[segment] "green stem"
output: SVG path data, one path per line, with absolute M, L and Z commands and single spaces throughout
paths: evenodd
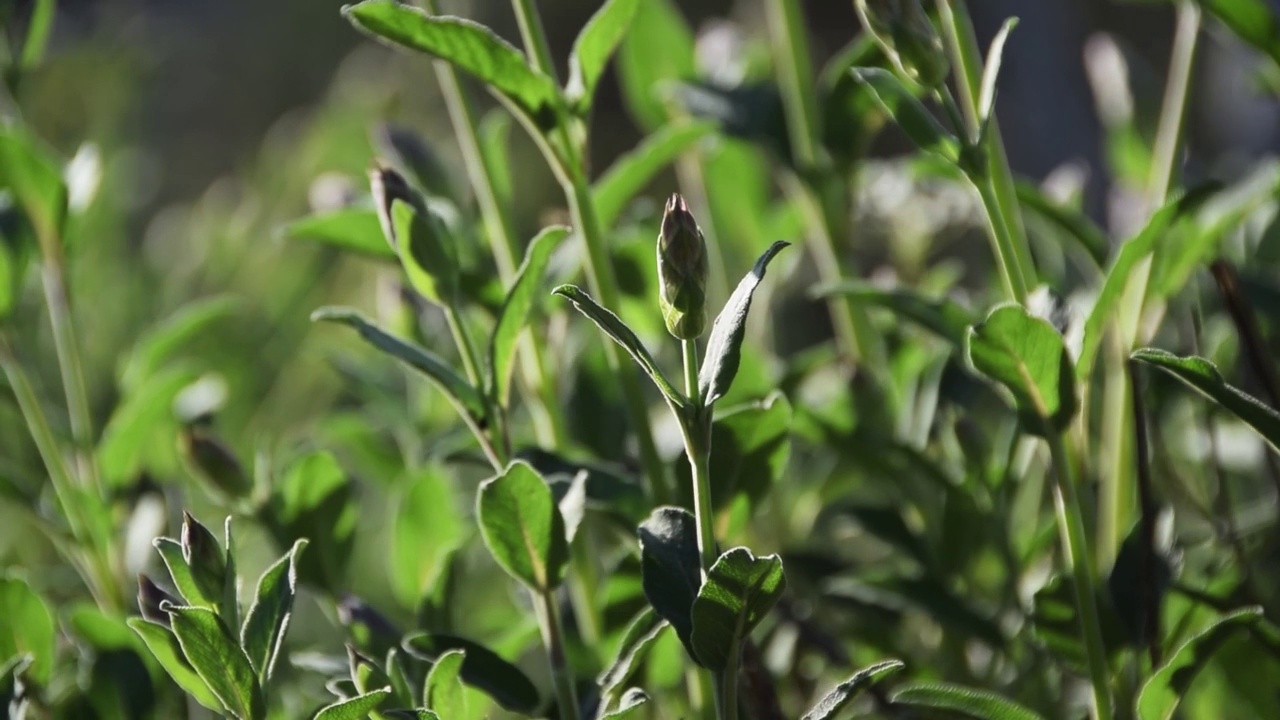
M 470 382 L 477 387 L 482 387 L 482 378 L 480 374 L 476 351 L 468 333 L 460 317 L 456 307 L 451 304 L 444 307 L 444 313 L 449 329 L 462 360 L 465 372 Z
M 767 0 L 766 5 L 770 35 L 778 65 L 778 82 L 781 91 L 791 150 L 803 190 L 801 195 L 810 219 L 810 248 L 824 284 L 838 282 L 849 275 L 844 269 L 837 243 L 849 237 L 847 188 L 835 170 L 820 155 L 819 129 L 814 78 L 799 3 L 792 0 Z M 866 314 L 848 299 L 834 296 L 827 302 L 837 343 L 843 354 L 855 360 L 860 359 L 873 367 L 882 367 L 878 337 Z
M 73 442 L 76 450 L 77 469 L 85 485 L 100 497 L 103 493 L 94 456 L 92 424 L 78 343 L 70 312 L 61 259 L 57 257 L 46 257 L 42 272 L 46 303 L 53 332 L 56 353 L 65 393 Z
M 1198 4 L 1189 0 L 1178 2 L 1174 42 L 1171 53 L 1171 60 L 1154 147 L 1149 186 L 1151 212 L 1164 203 L 1176 177 L 1175 168 L 1188 106 L 1189 90 L 1200 26 L 1201 12 Z
M 572 675 L 568 667 L 558 607 L 555 602 L 554 591 L 548 590 L 538 593 L 534 593 L 540 616 L 544 641 L 548 654 L 551 672 L 559 706 L 561 720 L 578 720 L 579 716 L 576 694 Z
M 970 19 L 962 3 L 951 0 L 938 0 L 939 19 L 952 59 L 961 109 L 965 118 L 968 143 L 977 141 L 982 133 L 985 165 L 985 179 L 990 185 L 991 199 L 983 198 L 988 213 L 999 215 L 1006 236 L 999 241 L 1007 243 L 1007 272 L 1014 277 L 1020 277 L 1022 288 L 1034 287 L 1038 277 L 1031 254 L 1016 195 L 1016 188 L 996 118 L 992 115 L 985 133 L 980 132 L 979 99 L 983 68 L 983 62 Z M 992 227 L 998 224 L 993 216 Z
M 1095 706 L 1095 719 L 1110 720 L 1112 716 L 1107 664 L 1097 604 L 1096 583 L 1090 557 L 1083 515 L 1069 459 L 1060 434 L 1046 424 L 1046 434 L 1055 476 L 1055 502 L 1065 561 L 1073 576 L 1074 597 L 1081 624 Z
M 1002 282 L 1008 295 L 1017 303 L 1025 305 L 1028 291 L 1022 274 L 1013 260 L 1016 254 L 1013 240 L 1004 221 L 994 189 L 986 178 L 974 177 L 970 179 L 978 191 L 988 220 L 992 243 L 992 249 L 997 261 Z
M 738 720 L 738 681 L 741 650 L 741 644 L 736 642 L 730 652 L 728 666 L 719 675 L 719 687 L 718 706 L 721 720 Z
M 696 340 L 682 340 L 682 347 L 686 393 L 690 402 L 686 417 L 679 418 L 683 429 L 688 458 L 690 463 L 694 494 L 694 512 L 698 533 L 698 544 L 703 582 L 717 557 L 714 530 L 714 511 L 711 498 L 709 468 L 711 418 L 708 409 L 702 406 L 698 385 L 698 361 Z

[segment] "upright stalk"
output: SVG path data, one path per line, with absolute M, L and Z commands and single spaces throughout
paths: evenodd
M 714 530 L 714 511 L 711 498 L 709 468 L 710 446 L 710 417 L 706 414 L 710 411 L 702 406 L 698 385 L 698 362 L 696 340 L 682 340 L 682 347 L 686 394 L 690 401 L 691 417 L 681 419 L 694 488 L 694 512 L 698 533 L 698 544 L 703 582 L 717 557 Z
M 101 497 L 102 490 L 93 450 L 94 442 L 92 424 L 77 337 L 71 317 L 70 306 L 65 284 L 61 256 L 56 250 L 47 251 L 42 273 L 45 297 L 55 344 L 55 349 L 65 394 L 73 443 L 76 451 L 77 470 L 85 485 Z
M 555 600 L 553 591 L 549 590 L 534 594 L 541 622 L 544 642 L 547 649 L 561 720 L 579 720 L 579 712 L 573 679 L 568 667 L 558 607 Z
M 573 119 L 563 107 L 557 109 L 559 151 L 549 143 L 541 142 L 540 146 L 561 182 L 575 226 L 583 240 L 587 255 L 586 272 L 591 290 L 606 307 L 620 307 L 620 301 L 616 280 L 602 229 L 597 218 L 584 163 L 584 149 L 568 128 Z M 666 469 L 655 444 L 649 420 L 648 409 L 636 370 L 623 362 L 620 349 L 606 338 L 604 345 L 606 361 L 611 372 L 619 381 L 637 441 L 640 457 L 656 504 L 667 504 L 670 500 Z M 532 0 L 512 0 L 526 51 L 535 67 L 554 80 L 556 76 L 542 24 Z

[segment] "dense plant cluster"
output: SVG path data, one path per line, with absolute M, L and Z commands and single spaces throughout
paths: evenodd
M 376 124 L 369 149 L 323 124 L 303 142 L 347 163 L 279 152 L 256 183 L 278 190 L 333 165 L 366 167 L 366 178 L 317 180 L 310 213 L 276 228 L 277 246 L 256 242 L 274 222 L 255 202 L 196 214 L 187 232 L 209 266 L 246 254 L 263 259 L 219 278 L 282 321 L 264 326 L 232 296 L 200 296 L 148 329 L 130 327 L 115 299 L 162 303 L 133 289 L 94 253 L 92 236 L 117 222 L 92 151 L 65 164 L 21 116 L 21 89 L 35 81 L 56 7 L 38 0 L 13 30 L 0 140 L 0 522 L 29 531 L 0 575 L 0 700 L 13 718 L 628 718 L 1076 718 L 1280 718 L 1280 588 L 1276 582 L 1280 383 L 1274 360 L 1280 165 L 1262 160 L 1240 181 L 1188 187 L 1180 160 L 1197 41 L 1209 23 L 1233 29 L 1273 71 L 1280 58 L 1275 18 L 1262 0 L 1180 1 L 1164 106 L 1152 133 L 1122 112 L 1108 116 L 1118 178 L 1142 222 L 1114 238 L 1078 206 L 1012 175 L 993 108 L 1010 20 L 983 50 L 959 0 L 855 0 L 862 32 L 815 74 L 797 0 L 763 0 L 769 38 L 717 69 L 695 61 L 694 35 L 670 0 L 606 0 L 577 35 L 562 83 L 533 0 L 512 0 L 524 51 L 477 22 L 440 14 L 434 1 L 364 0 L 341 11 L 359 32 L 431 62 L 459 149 L 458 168 L 408 128 Z M 611 60 L 643 142 L 601 171 L 590 164 L 593 98 Z M 530 137 L 563 195 L 561 220 L 523 240 L 513 208 L 526 180 L 513 150 L 513 121 Z M 885 176 L 913 188 L 910 227 L 873 249 L 871 227 L 895 225 L 876 204 L 874 183 Z M 866 157 L 881 132 L 898 133 L 918 151 L 890 164 Z M 299 339 L 308 312 L 326 352 L 319 372 Z M 128 347 L 103 354 L 101 336 L 127 326 Z M 481 115 L 466 83 L 487 89 L 499 106 Z M 985 244 L 949 246 L 948 222 Z M 647 198 L 673 168 L 680 192 Z M 963 210 L 940 219 L 941 186 Z

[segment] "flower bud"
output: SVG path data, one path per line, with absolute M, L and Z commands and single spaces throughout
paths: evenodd
M 657 259 L 660 288 L 660 305 L 668 331 L 675 337 L 682 340 L 693 340 L 701 335 L 706 325 L 706 283 L 708 271 L 704 237 L 685 201 L 679 194 L 673 194 L 666 204 L 657 246 Z
M 188 513 L 184 511 L 184 518 L 181 535 L 181 544 L 184 558 L 189 566 L 193 579 L 202 594 L 207 598 L 223 598 L 227 577 L 227 566 L 225 554 L 216 537 L 204 526 Z
M 180 435 L 180 450 L 191 472 L 208 486 L 214 488 L 232 498 L 246 497 L 252 490 L 252 483 L 236 456 L 214 434 L 207 418 L 201 418 L 183 428 Z
M 446 223 L 422 195 L 418 192 L 395 170 L 379 166 L 370 171 L 370 185 L 380 223 L 385 237 L 400 258 L 411 285 L 419 295 L 438 305 L 449 306 L 455 301 L 459 283 L 459 271 L 454 249 L 454 239 Z
M 927 88 L 934 88 L 944 81 L 951 67 L 940 36 L 918 0 L 855 0 L 854 5 L 861 22 L 885 54 L 904 75 Z
M 399 247 L 392 208 L 395 201 L 405 202 L 419 212 L 425 213 L 419 196 L 409 185 L 405 178 L 393 169 L 387 167 L 377 166 L 369 171 L 370 187 L 380 224 L 385 238 L 393 249 L 399 253 Z
M 139 574 L 138 579 L 139 590 L 138 595 L 139 611 L 145 620 L 168 627 L 170 626 L 169 614 L 163 610 L 161 604 L 166 602 L 172 605 L 183 605 L 177 599 L 160 588 L 144 574 Z

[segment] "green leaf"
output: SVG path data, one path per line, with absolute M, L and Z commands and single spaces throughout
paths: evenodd
M 396 245 L 401 264 L 413 288 L 420 296 L 437 305 L 448 306 L 454 302 L 458 284 L 458 266 L 453 250 L 453 240 L 444 222 L 423 201 L 418 208 L 408 202 L 392 199 L 390 214 L 394 234 L 390 240 Z
M 127 623 L 142 640 L 160 665 L 173 680 L 189 695 L 203 706 L 218 713 L 224 712 L 225 708 L 207 684 L 193 668 L 183 655 L 176 636 L 163 626 L 139 618 L 128 618 Z
M 168 570 L 174 585 L 185 602 L 191 605 L 214 609 L 221 597 L 208 597 L 198 586 L 187 561 L 184 556 L 182 546 L 179 542 L 167 537 L 160 537 L 153 540 L 153 545 L 159 553 Z
M 301 218 L 285 225 L 279 231 L 282 236 L 291 239 L 316 242 L 379 260 L 397 261 L 397 254 L 384 237 L 376 211 L 366 207 L 351 207 Z
M 254 601 L 248 612 L 241 631 L 241 643 L 255 669 L 260 683 L 265 687 L 270 678 L 290 622 L 296 590 L 297 575 L 296 564 L 298 556 L 307 545 L 307 540 L 301 539 L 296 542 L 288 553 L 264 572 L 259 581 Z
M 325 452 L 314 452 L 302 456 L 290 463 L 273 490 L 269 505 L 269 528 L 280 545 L 287 545 L 302 537 L 309 538 L 309 552 L 295 559 L 298 577 L 303 581 L 329 589 L 338 588 L 353 545 L 359 506 L 352 492 L 351 482 L 332 454 Z
M 670 625 L 650 607 L 645 609 L 626 629 L 616 657 L 609 667 L 597 677 L 602 703 L 606 702 L 621 685 L 627 681 L 656 639 Z
M 960 159 L 960 144 L 956 137 L 948 132 L 905 85 L 893 74 L 883 68 L 855 68 L 850 71 L 855 79 L 868 87 L 878 105 L 904 132 L 920 150 L 936 154 L 953 163 L 958 163 Z
M 364 720 L 386 700 L 391 694 L 391 689 L 387 687 L 363 694 L 356 697 L 336 702 L 321 709 L 315 716 L 313 720 Z
M 607 0 L 592 16 L 576 38 L 569 60 L 569 78 L 566 88 L 566 95 L 579 114 L 585 114 L 591 105 L 596 86 L 610 58 L 625 34 L 636 11 L 638 0 Z
M 692 79 L 695 74 L 695 45 L 693 32 L 673 0 L 645 0 L 639 4 L 619 51 L 617 67 L 624 100 L 631 115 L 644 130 L 652 131 L 664 125 L 668 118 L 663 97 L 663 86 L 674 81 Z
M 1004 386 L 1013 394 L 1018 411 L 1028 431 L 1038 434 L 1066 429 L 1077 409 L 1072 363 L 1061 335 L 1048 321 L 1030 315 L 1024 307 L 1016 305 L 1002 305 L 993 310 L 982 323 L 974 326 L 967 337 L 967 354 L 975 369 Z
M 14 252 L 0 239 L 0 321 L 8 316 L 16 304 L 20 291 L 20 279 L 18 271 L 18 264 Z
M 182 306 L 163 320 L 147 329 L 133 345 L 118 371 L 121 385 L 127 388 L 136 388 L 175 359 L 194 356 L 193 348 L 203 337 L 211 333 L 215 324 L 232 316 L 242 308 L 242 301 L 235 297 L 224 295 L 215 295 L 190 302 Z
M 1174 225 L 1216 191 L 1215 187 L 1207 186 L 1188 193 L 1182 197 L 1165 205 L 1153 215 L 1144 228 L 1121 247 L 1105 277 L 1103 284 L 1084 324 L 1083 335 L 1075 373 L 1078 380 L 1089 377 L 1108 323 L 1113 322 L 1118 313 L 1118 306 L 1129 280 L 1138 264 L 1156 248 L 1157 242 L 1165 238 Z
M 1172 375 L 1210 399 L 1233 414 L 1260 434 L 1273 449 L 1280 451 L 1280 413 L 1228 383 L 1214 365 L 1206 359 L 1194 356 L 1180 357 L 1166 351 L 1153 348 L 1142 348 L 1133 352 L 1131 358 L 1156 366 Z
M 932 332 L 959 348 L 963 347 L 970 326 L 976 322 L 975 315 L 957 302 L 945 297 L 927 297 L 904 287 L 885 289 L 860 281 L 843 281 L 819 286 L 812 291 L 811 296 L 818 298 L 837 296 L 849 297 L 861 304 L 883 308 Z
M 610 712 L 599 715 L 600 720 L 623 720 L 636 716 L 649 701 L 649 696 L 642 690 L 638 688 L 631 688 L 622 695 L 617 708 Z
M 667 124 L 645 138 L 633 149 L 617 158 L 593 184 L 592 191 L 598 222 L 603 229 L 612 227 L 630 199 L 639 193 L 663 169 L 696 142 L 714 132 L 716 124 L 708 121 L 682 121 Z
M 900 687 L 891 698 L 891 704 L 922 710 L 945 711 L 977 720 L 1043 720 L 1040 715 L 1005 698 L 994 693 L 946 683 L 918 683 Z
M 746 321 L 754 291 L 764 277 L 767 267 L 777 253 L 790 244 L 784 241 L 777 241 L 757 260 L 752 271 L 743 278 L 733 292 L 713 324 L 698 379 L 699 393 L 703 406 L 709 407 L 728 392 L 738 370 L 746 326 Z
M 544 593 L 560 585 L 568 559 L 568 548 L 564 520 L 548 485 L 529 464 L 517 460 L 509 465 L 505 472 L 483 483 L 480 487 L 477 504 L 477 517 L 485 543 L 498 563 L 513 577 L 534 591 Z
M 437 582 L 446 566 L 448 558 L 462 543 L 463 537 L 452 489 L 448 480 L 437 468 L 425 467 L 414 472 L 396 506 L 390 551 L 391 581 L 397 597 L 406 607 L 417 607 L 425 595 Z
M 26 673 L 35 683 L 42 686 L 48 683 L 54 667 L 56 638 L 54 621 L 45 601 L 30 586 L 26 581 L 15 577 L 0 577 L 0 638 L 0 657 L 6 660 L 18 654 L 30 654 L 33 659 Z
M 267 715 L 262 691 L 250 661 L 217 614 L 203 607 L 175 606 L 166 604 L 161 608 L 169 612 L 173 632 L 187 660 L 230 713 L 241 720 L 259 720 Z
M 1197 0 L 1197 4 L 1213 15 L 1243 41 L 1253 46 L 1272 59 L 1275 64 L 1280 65 L 1280 24 L 1271 5 L 1264 0 Z
M 978 106 L 980 123 L 984 128 L 988 125 L 994 108 L 997 82 L 1001 66 L 1004 48 L 1009 34 L 1019 22 L 1015 16 L 1006 20 L 991 42 L 988 52 L 980 85 L 980 90 Z
M 746 547 L 737 547 L 722 554 L 712 566 L 693 603 L 691 612 L 692 624 L 691 642 L 701 663 L 712 670 L 724 671 L 736 662 L 741 643 L 777 602 L 786 586 L 782 562 L 776 554 L 757 558 Z
M 1024 181 L 1015 183 L 1018 204 L 1027 214 L 1036 216 L 1051 226 L 1056 227 L 1068 237 L 1074 240 L 1095 265 L 1100 268 L 1105 266 L 1109 252 L 1109 241 L 1105 233 L 1084 214 L 1075 208 L 1065 206 L 1054 202 L 1032 183 Z
M 541 703 L 536 687 L 521 670 L 484 646 L 464 638 L 440 634 L 419 633 L 405 638 L 403 646 L 411 656 L 434 663 L 451 650 L 465 650 L 465 656 L 460 673 L 463 682 L 486 693 L 505 709 L 526 715 L 532 715 Z
M 387 333 L 370 322 L 355 309 L 336 307 L 325 307 L 317 310 L 311 316 L 312 321 L 336 322 L 355 329 L 366 342 L 422 373 L 437 386 L 456 407 L 478 421 L 485 417 L 485 403 L 480 393 L 464 378 L 441 358 L 428 350 L 406 342 Z
M 484 166 L 494 192 L 495 199 L 499 207 L 510 207 L 512 195 L 512 164 L 509 149 L 509 138 L 513 117 L 503 108 L 496 108 L 483 116 L 478 127 L 478 139 Z
M 659 507 L 638 528 L 642 568 L 642 584 L 645 596 L 657 614 L 672 626 L 692 658 L 697 659 L 692 643 L 692 608 L 701 583 L 701 574 L 695 517 L 683 508 Z
M 198 379 L 199 373 L 188 367 L 178 367 L 159 372 L 138 384 L 114 410 L 103 431 L 98 444 L 97 453 L 103 478 L 113 487 L 122 487 L 133 481 L 146 466 L 162 441 L 171 449 L 178 430 L 178 421 L 174 418 L 173 404 L 180 392 Z
M 860 670 L 830 691 L 801 718 L 801 720 L 833 720 L 841 709 L 860 694 L 878 681 L 896 673 L 904 667 L 904 663 L 897 660 L 887 660 L 872 665 Z
M 457 718 L 461 719 L 469 717 L 465 692 L 460 676 L 466 655 L 465 650 L 450 650 L 439 657 L 431 669 L 426 679 L 423 692 L 423 704 L 429 709 L 446 718 Z
M 35 67 L 41 62 L 44 57 L 48 39 L 51 32 L 56 14 L 56 0 L 37 0 L 32 8 L 25 38 L 22 45 L 21 66 L 28 69 Z
M 491 391 L 501 407 L 508 407 L 512 369 L 519 338 L 527 323 L 547 269 L 552 253 L 569 234 L 570 228 L 563 226 L 553 226 L 542 230 L 530 243 L 526 251 L 524 260 L 500 310 L 489 347 L 490 375 L 489 382 Z
M 670 383 L 644 345 L 631 329 L 615 314 L 601 306 L 584 291 L 574 285 L 561 285 L 552 292 L 568 299 L 574 304 L 576 309 L 591 320 L 612 339 L 624 348 L 640 367 L 647 374 L 670 403 L 678 407 L 684 405 L 684 398 Z
M 390 720 L 442 720 L 437 714 L 431 711 L 423 709 L 407 710 L 398 710 L 383 711 L 379 713 Z
M 10 189 L 34 230 L 42 248 L 49 249 L 52 244 L 60 241 L 67 210 L 67 191 L 61 175 L 60 164 L 35 138 L 27 134 L 19 126 L 0 127 L 0 189 Z
M 1216 651 L 1236 632 L 1255 625 L 1263 620 L 1262 608 L 1253 607 L 1238 610 L 1217 618 L 1206 628 L 1179 647 L 1147 681 L 1139 692 L 1136 707 L 1138 720 L 1171 720 L 1178 705 L 1187 692 L 1195 677 Z
M 343 7 L 343 14 L 359 29 L 399 45 L 435 56 L 474 76 L 511 101 L 535 120 L 542 118 L 558 98 L 559 91 L 551 79 L 531 67 L 521 52 L 483 25 L 457 17 L 433 17 L 418 9 L 389 0 L 367 0 L 356 5 Z

